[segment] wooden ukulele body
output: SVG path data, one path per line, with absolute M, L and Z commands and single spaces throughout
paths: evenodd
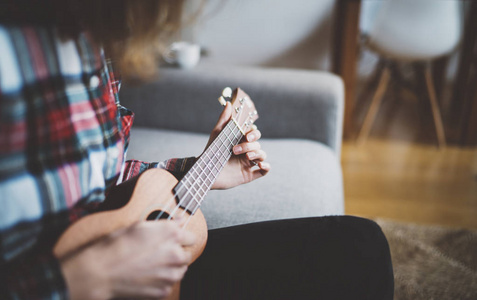
M 61 235 L 54 248 L 54 254 L 60 258 L 65 256 L 72 252 L 98 240 L 117 230 L 126 228 L 138 222 L 145 221 L 150 214 L 156 211 L 163 210 L 169 214 L 176 207 L 177 203 L 170 200 L 174 198 L 173 189 L 178 182 L 176 178 L 167 171 L 160 169 L 150 169 L 142 174 L 135 183 L 131 198 L 125 205 L 117 209 L 98 212 L 84 217 L 74 223 Z M 192 232 L 196 235 L 196 245 L 185 248 L 192 253 L 194 260 L 199 257 L 205 247 L 207 239 L 207 227 L 205 219 L 199 208 L 191 218 L 186 229 Z M 128 197 L 131 193 L 127 184 L 124 188 L 119 187 L 114 193 L 115 197 L 114 201 L 125 202 L 125 200 L 118 197 Z M 183 210 L 179 208 L 175 215 L 182 215 Z M 189 216 L 188 212 L 184 212 L 185 217 Z M 109 199 L 113 196 L 108 195 Z
M 118 189 L 108 196 L 108 198 L 114 198 L 113 201 L 122 202 L 128 202 L 123 206 L 116 209 L 103 211 L 91 214 L 80 219 L 69 227 L 60 237 L 53 250 L 55 255 L 59 258 L 64 257 L 118 230 L 126 228 L 138 222 L 145 221 L 149 215 L 158 211 L 163 210 L 169 214 L 177 206 L 176 200 L 170 201 L 174 198 L 173 189 L 178 182 L 176 178 L 167 171 L 160 169 L 150 169 L 142 174 L 135 180 L 130 182 L 126 182 L 123 187 L 119 186 Z M 200 256 L 204 249 L 207 241 L 207 227 L 205 219 L 199 208 L 191 218 L 188 223 L 186 229 L 192 232 L 196 235 L 196 243 L 192 246 L 184 248 L 191 253 L 194 261 Z M 180 284 L 178 283 L 173 287 L 173 291 L 168 300 L 179 299 Z M 179 208 L 175 215 L 182 215 L 183 211 L 186 218 L 190 215 Z M 130 189 L 133 187 L 132 196 Z

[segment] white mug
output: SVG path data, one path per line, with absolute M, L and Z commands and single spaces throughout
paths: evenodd
M 173 43 L 163 55 L 165 61 L 171 64 L 176 64 L 180 67 L 184 69 L 190 69 L 196 66 L 200 59 L 200 47 L 198 44 L 194 44 L 184 41 L 180 41 L 182 42 L 177 42 Z

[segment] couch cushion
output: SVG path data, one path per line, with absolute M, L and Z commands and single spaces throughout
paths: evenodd
M 330 148 L 314 141 L 295 139 L 267 139 L 262 138 L 261 143 L 268 155 L 267 161 L 272 165 L 272 169 L 268 175 L 251 183 L 228 190 L 210 191 L 203 203 L 202 209 L 210 229 L 240 224 L 274 219 L 343 214 L 343 189 L 341 171 L 338 159 Z M 147 161 L 160 161 L 173 157 L 197 156 L 201 154 L 209 137 L 202 134 L 143 128 L 132 128 L 131 141 L 127 159 L 137 159 Z

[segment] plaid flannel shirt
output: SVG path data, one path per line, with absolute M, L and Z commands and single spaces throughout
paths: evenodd
M 137 161 L 124 161 L 133 117 L 132 112 L 120 105 L 117 94 L 120 85 L 102 51 L 85 32 L 75 40 L 61 41 L 54 28 L 0 25 L 0 260 L 0 299 L 68 299 L 68 292 L 57 260 L 52 253 L 52 249 L 60 234 L 77 219 L 92 212 L 104 200 L 107 189 L 137 175 L 149 168 L 165 168 L 177 175 L 190 167 L 194 159 L 173 159 L 160 163 L 148 163 Z

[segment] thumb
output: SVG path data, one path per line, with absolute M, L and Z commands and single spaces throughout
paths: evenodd
M 232 106 L 230 102 L 227 102 L 216 124 L 211 133 L 208 145 L 216 138 L 226 125 L 229 120 L 230 120 L 232 113 Z
M 231 118 L 232 110 L 232 106 L 230 102 L 226 102 L 224 109 L 219 117 L 217 124 L 215 126 L 213 132 L 218 131 L 218 133 L 220 133 L 230 119 Z
M 267 175 L 271 168 L 270 164 L 266 162 L 259 162 L 257 165 L 259 168 L 253 171 L 252 176 L 253 180 L 257 179 L 266 175 Z

